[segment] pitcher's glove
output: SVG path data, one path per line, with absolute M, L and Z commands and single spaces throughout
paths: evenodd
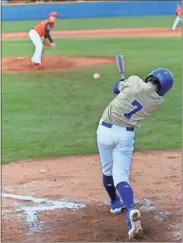
M 52 48 L 56 48 L 55 42 L 54 44 L 53 42 L 51 43 L 48 38 L 45 38 L 43 41 L 44 46 L 51 47 Z

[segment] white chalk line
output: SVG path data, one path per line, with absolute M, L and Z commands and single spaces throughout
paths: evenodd
M 17 215 L 24 217 L 26 221 L 27 231 L 26 235 L 32 235 L 32 233 L 40 232 L 43 231 L 43 224 L 39 222 L 39 212 L 42 211 L 49 211 L 59 209 L 70 209 L 74 210 L 84 208 L 87 206 L 85 204 L 70 202 L 63 200 L 65 199 L 59 200 L 55 200 L 44 198 L 37 198 L 30 196 L 12 194 L 6 193 L 2 193 L 2 197 L 4 198 L 8 198 L 12 199 L 19 200 L 26 202 L 27 201 L 33 203 L 37 205 L 25 206 L 21 206 L 20 204 L 16 204 L 15 207 L 15 212 L 19 212 L 19 214 Z M 10 211 L 11 210 L 7 210 L 3 212 L 3 215 Z M 22 210 L 24 212 L 21 214 Z
M 62 199 L 63 200 L 52 200 L 45 198 L 37 198 L 30 196 L 19 195 L 6 193 L 2 193 L 2 197 L 5 198 L 10 198 L 18 200 L 29 201 L 31 201 L 38 204 L 42 204 L 35 207 L 33 208 L 37 211 L 53 210 L 58 209 L 74 209 L 86 207 L 84 204 L 69 202 L 66 201 Z
M 55 200 L 44 198 L 38 198 L 30 196 L 21 195 L 6 193 L 2 193 L 2 197 L 5 198 L 9 198 L 26 202 L 26 201 L 35 203 L 37 205 L 26 206 L 22 206 L 18 204 L 19 203 L 14 204 L 15 208 L 15 211 L 19 213 L 15 215 L 17 216 L 25 218 L 27 227 L 28 230 L 26 234 L 30 235 L 33 233 L 39 232 L 43 232 L 43 222 L 39 223 L 39 211 L 46 211 L 60 209 L 74 209 L 72 210 L 84 208 L 87 206 L 85 204 L 69 202 L 64 200 L 64 199 L 59 200 Z M 153 211 L 159 209 L 159 207 L 153 204 L 151 200 L 147 198 L 142 198 L 144 199 L 135 199 L 135 203 L 142 205 L 139 207 L 140 211 L 144 212 Z M 162 221 L 167 219 L 168 217 L 171 213 L 169 212 L 159 212 L 157 213 L 152 216 L 154 220 Z M 177 231 L 173 233 L 174 238 L 175 237 L 179 237 L 182 235 L 182 231 Z M 12 213 L 12 210 L 3 210 L 3 215 L 8 213 Z M 105 205 L 109 203 L 105 201 Z M 172 228 L 176 228 L 174 227 L 172 226 Z

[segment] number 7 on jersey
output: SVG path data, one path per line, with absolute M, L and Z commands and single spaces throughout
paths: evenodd
M 124 113 L 124 117 L 129 120 L 130 120 L 132 116 L 143 109 L 143 105 L 137 100 L 133 100 L 131 103 L 131 105 L 135 106 L 133 107 L 135 108 L 131 111 L 127 113 Z

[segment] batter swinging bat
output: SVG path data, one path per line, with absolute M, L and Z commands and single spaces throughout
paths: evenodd
M 116 55 L 116 60 L 117 66 L 121 76 L 121 80 L 124 80 L 124 59 L 122 55 Z

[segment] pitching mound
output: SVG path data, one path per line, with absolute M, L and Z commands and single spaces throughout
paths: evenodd
M 43 59 L 44 68 L 38 69 L 34 69 L 36 68 L 32 66 L 31 61 L 31 57 L 23 56 L 25 57 L 4 57 L 2 60 L 2 71 L 17 71 L 21 72 L 26 71 L 31 71 L 36 70 L 41 71 L 58 70 L 67 69 L 78 68 L 108 64 L 115 62 L 114 58 L 106 57 L 84 57 L 64 56 L 56 56 L 50 55 L 48 56 L 44 56 Z
M 113 242 L 128 242 L 128 237 L 124 211 L 119 215 L 111 215 L 109 212 L 108 199 L 102 185 L 99 157 L 93 154 L 92 156 L 76 156 L 51 159 L 40 159 L 11 163 L 2 167 L 3 182 L 2 219 L 2 242 Z M 134 189 L 136 206 L 141 210 L 142 216 L 142 224 L 144 231 L 143 239 L 139 239 L 140 242 L 181 242 L 181 212 L 182 208 L 181 201 L 181 151 L 147 151 L 143 152 L 135 152 L 131 174 L 131 183 Z

